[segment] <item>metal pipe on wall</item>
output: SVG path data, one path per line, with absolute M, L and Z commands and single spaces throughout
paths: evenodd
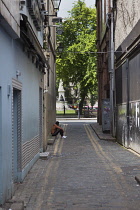
M 111 19 L 110 36 L 110 47 L 111 55 L 110 72 L 110 110 L 111 108 L 110 113 L 111 130 L 112 136 L 116 137 L 115 136 L 115 78 L 114 61 L 114 21 L 113 4 L 113 0 L 111 0 L 110 4 L 111 10 Z

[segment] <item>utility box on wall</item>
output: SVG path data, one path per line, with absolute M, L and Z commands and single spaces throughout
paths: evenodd
M 110 131 L 110 99 L 103 99 L 102 102 L 102 130 L 103 132 L 108 131 Z

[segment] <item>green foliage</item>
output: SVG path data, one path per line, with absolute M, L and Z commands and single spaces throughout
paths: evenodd
M 93 95 L 97 95 L 97 86 L 96 63 L 96 25 L 96 8 L 90 8 L 86 7 L 86 5 L 83 0 L 78 0 L 74 5 L 74 6 L 70 12 L 71 16 L 63 22 L 63 29 L 64 31 L 62 35 L 57 35 L 58 41 L 62 43 L 64 48 L 63 53 L 59 53 L 57 56 L 57 78 L 62 79 L 66 86 L 71 82 L 80 89 L 80 93 L 81 103 L 83 103 L 84 99 L 89 93 Z

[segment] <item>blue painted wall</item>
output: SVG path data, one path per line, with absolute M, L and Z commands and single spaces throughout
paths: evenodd
M 22 85 L 21 95 L 22 109 L 21 115 L 22 123 L 21 130 L 22 128 L 22 134 L 21 139 L 22 143 L 25 143 L 39 134 L 39 87 L 42 86 L 43 88 L 43 75 L 36 66 L 32 63 L 32 59 L 23 51 L 23 47 L 22 43 L 18 40 L 14 40 L 6 33 L 4 29 L 0 25 L 0 203 L 2 203 L 7 199 L 11 197 L 14 190 L 14 182 L 12 176 L 12 156 L 14 152 L 12 142 L 12 79 L 19 81 Z M 26 172 L 24 170 L 24 175 L 20 175 L 24 178 L 30 168 L 36 160 L 38 156 L 36 155 L 34 158 L 27 166 Z M 21 72 L 21 76 L 16 77 L 16 71 Z M 8 90 L 10 86 L 10 91 Z M 9 92 L 11 94 L 8 96 Z
M 1 85 L 0 87 L 0 180 L 2 180 L 2 98 L 1 89 Z M 0 181 L 0 200 L 2 200 L 2 194 L 1 196 L 2 190 L 2 184 Z

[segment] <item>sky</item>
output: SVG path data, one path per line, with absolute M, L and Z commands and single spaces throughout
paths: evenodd
M 59 9 L 58 16 L 64 18 L 68 17 L 70 15 L 66 12 L 69 11 L 72 9 L 73 5 L 73 3 L 77 1 L 78 0 L 61 0 L 61 3 Z M 95 7 L 95 0 L 85 0 L 85 2 L 88 8 L 89 7 Z

